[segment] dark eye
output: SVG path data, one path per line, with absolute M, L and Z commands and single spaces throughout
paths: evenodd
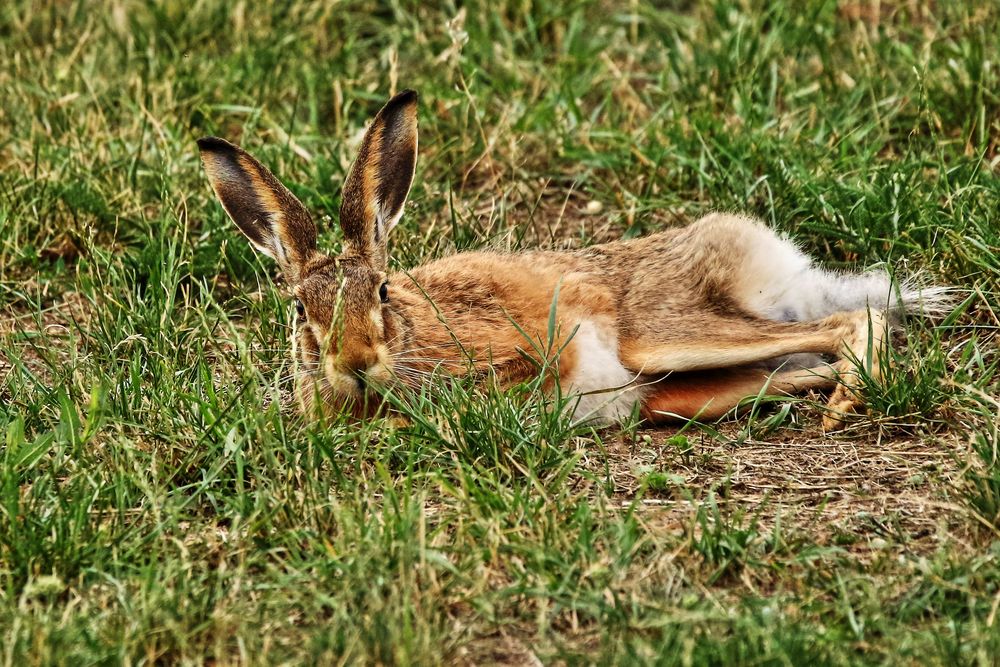
M 380 286 L 379 291 L 379 296 L 382 303 L 387 303 L 389 299 L 388 294 L 387 281 Z
M 304 320 L 306 317 L 306 313 L 304 305 L 300 299 L 296 299 L 295 304 L 296 312 L 299 319 Z

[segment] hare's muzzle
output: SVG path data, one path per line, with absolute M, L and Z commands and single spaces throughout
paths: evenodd
M 367 348 L 349 353 L 345 350 L 340 354 L 328 356 L 324 369 L 327 381 L 335 393 L 342 396 L 358 398 L 362 396 L 372 387 L 385 385 L 391 379 L 391 372 L 388 366 L 388 353 L 384 346 Z

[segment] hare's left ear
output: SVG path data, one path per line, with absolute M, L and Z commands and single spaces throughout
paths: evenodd
M 402 216 L 405 201 L 413 179 L 417 153 L 417 94 L 409 89 L 396 95 L 379 111 L 365 135 L 356 160 L 343 187 L 340 220 L 348 252 L 368 259 L 378 268 L 384 267 L 386 260 L 386 238 Z
M 212 187 L 229 216 L 257 250 L 276 260 L 289 283 L 294 284 L 300 280 L 306 263 L 316 254 L 317 232 L 315 225 L 306 209 L 292 193 L 275 178 L 268 169 L 241 148 L 217 137 L 205 137 L 198 140 L 202 160 Z

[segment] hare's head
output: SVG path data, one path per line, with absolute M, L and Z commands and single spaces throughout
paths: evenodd
M 334 258 L 317 250 L 317 229 L 305 207 L 267 169 L 242 149 L 216 137 L 199 139 L 200 154 L 212 186 L 230 217 L 257 250 L 277 261 L 296 301 L 299 356 L 303 380 L 298 391 L 307 410 L 318 395 L 330 407 L 350 405 L 361 414 L 369 385 L 386 384 L 392 377 L 392 350 L 399 346 L 405 334 L 405 318 L 393 305 L 394 286 L 387 284 L 387 236 L 401 217 L 414 172 L 417 150 L 417 95 L 406 90 L 392 98 L 376 116 L 364 138 L 357 158 L 343 186 L 340 220 L 344 238 L 344 253 Z

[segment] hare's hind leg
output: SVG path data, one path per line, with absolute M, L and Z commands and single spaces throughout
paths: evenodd
M 623 342 L 620 348 L 621 361 L 626 368 L 642 374 L 650 374 L 727 368 L 765 362 L 780 357 L 801 353 L 813 353 L 843 356 L 845 342 L 852 342 L 851 351 L 858 355 L 854 342 L 858 337 L 860 322 L 868 322 L 868 310 L 832 314 L 820 320 L 805 322 L 780 322 L 763 319 L 702 313 L 676 316 L 672 320 L 670 329 L 661 336 L 647 335 L 641 339 Z
M 783 394 L 815 388 L 828 387 L 836 373 L 842 378 L 830 400 L 823 426 L 828 429 L 838 428 L 847 414 L 855 410 L 861 402 L 859 390 L 861 380 L 853 364 L 858 361 L 874 378 L 879 376 L 878 359 L 887 335 L 886 318 L 882 312 L 865 309 L 834 314 L 813 322 L 778 322 L 704 315 L 690 322 L 689 333 L 683 340 L 646 341 L 621 346 L 621 359 L 626 368 L 645 375 L 684 373 L 674 390 L 670 388 L 670 379 L 666 378 L 661 389 L 652 393 L 648 404 L 661 403 L 655 410 L 663 412 L 690 413 L 692 404 L 696 413 L 710 403 L 714 406 L 704 417 L 723 415 L 746 396 L 763 390 Z M 834 354 L 838 359 L 829 371 L 820 371 L 826 367 L 780 372 L 768 383 L 766 374 L 757 369 L 740 368 L 800 353 Z M 674 406 L 684 409 L 671 410 L 664 407 Z M 814 384 L 823 377 L 826 384 Z
M 693 418 L 712 420 L 721 417 L 737 406 L 743 399 L 763 393 L 768 396 L 797 395 L 813 389 L 825 390 L 837 385 L 837 371 L 830 364 L 812 368 L 770 373 L 763 369 L 748 367 L 712 370 L 672 375 L 655 384 L 642 401 L 642 417 L 653 424 Z

